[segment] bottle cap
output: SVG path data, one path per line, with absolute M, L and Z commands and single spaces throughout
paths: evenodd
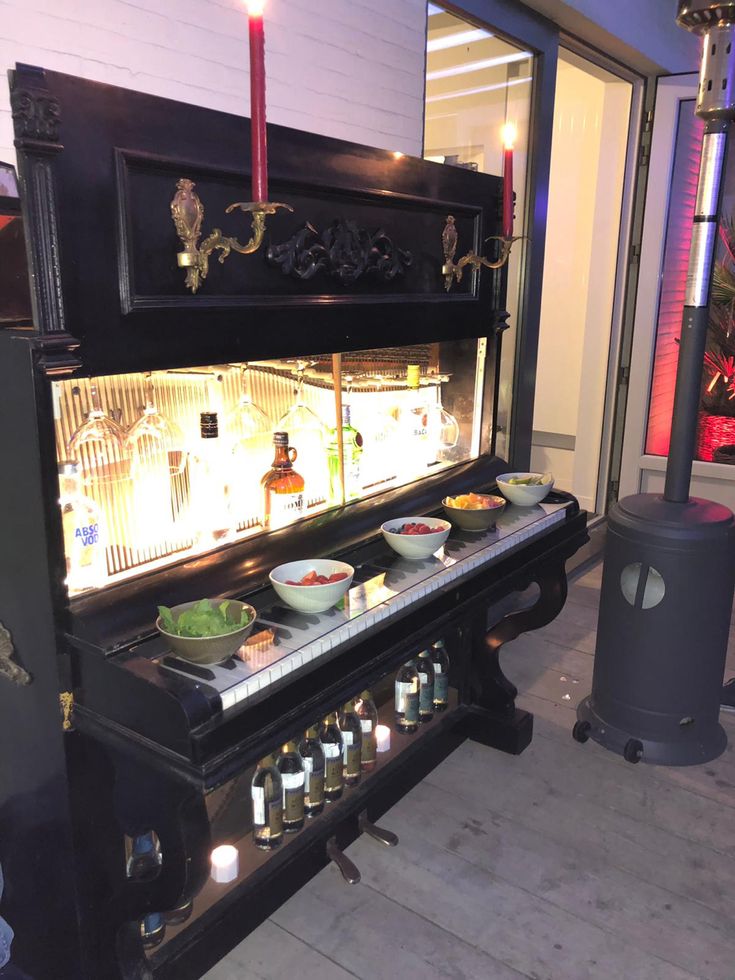
M 65 460 L 58 463 L 58 475 L 66 477 L 75 477 L 79 475 L 79 463 L 74 460 Z
M 217 438 L 219 434 L 218 417 L 217 412 L 200 412 L 200 430 L 201 438 Z
M 439 639 L 432 644 L 432 647 L 436 649 L 444 649 L 445 647 L 445 643 L 443 639 Z
M 274 432 L 273 437 L 273 442 L 275 446 L 283 446 L 288 447 L 288 432 Z

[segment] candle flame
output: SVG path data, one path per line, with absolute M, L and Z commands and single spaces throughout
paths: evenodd
M 392 151 L 392 153 L 393 157 L 397 160 L 401 159 L 406 155 L 401 151 Z
M 263 15 L 266 0 L 245 0 L 247 11 L 249 17 L 262 17 Z
M 513 149 L 517 136 L 517 129 L 514 123 L 505 123 L 501 130 L 503 143 L 506 149 Z

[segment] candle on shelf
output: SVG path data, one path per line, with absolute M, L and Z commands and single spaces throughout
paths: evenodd
M 517 135 L 516 125 L 507 122 L 503 127 L 502 134 L 504 147 L 503 166 L 503 203 L 502 234 L 504 238 L 512 238 L 513 234 L 514 205 L 513 198 L 513 148 Z
M 250 88 L 252 198 L 253 202 L 266 202 L 268 198 L 267 145 L 266 130 L 265 81 L 264 29 L 263 11 L 266 0 L 245 0 L 248 13 L 250 56 Z
M 390 750 L 391 729 L 386 725 L 378 724 L 375 729 L 376 735 L 377 752 L 386 752 Z
M 232 881 L 238 876 L 239 870 L 239 854 L 237 848 L 232 845 L 221 845 L 213 849 L 211 856 L 211 877 L 215 882 L 222 883 L 227 883 Z

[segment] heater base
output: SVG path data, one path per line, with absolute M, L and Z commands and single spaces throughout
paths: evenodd
M 727 735 L 719 723 L 709 727 L 703 737 L 692 732 L 692 737 L 675 741 L 671 740 L 662 741 L 641 737 L 639 733 L 631 733 L 608 723 L 596 713 L 591 696 L 584 699 L 577 708 L 578 721 L 573 733 L 577 741 L 592 740 L 606 749 L 622 756 L 629 762 L 641 761 L 652 765 L 681 766 L 697 765 L 710 762 L 722 754 L 727 744 Z

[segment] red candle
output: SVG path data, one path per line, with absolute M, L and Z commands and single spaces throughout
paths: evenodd
M 249 25 L 250 63 L 251 128 L 252 201 L 265 203 L 268 199 L 267 145 L 266 128 L 264 30 L 263 11 L 265 0 L 246 0 Z
M 502 234 L 504 238 L 513 238 L 514 205 L 513 196 L 513 147 L 516 137 L 516 127 L 511 123 L 506 123 L 503 128 L 504 155 L 503 160 L 503 203 Z

